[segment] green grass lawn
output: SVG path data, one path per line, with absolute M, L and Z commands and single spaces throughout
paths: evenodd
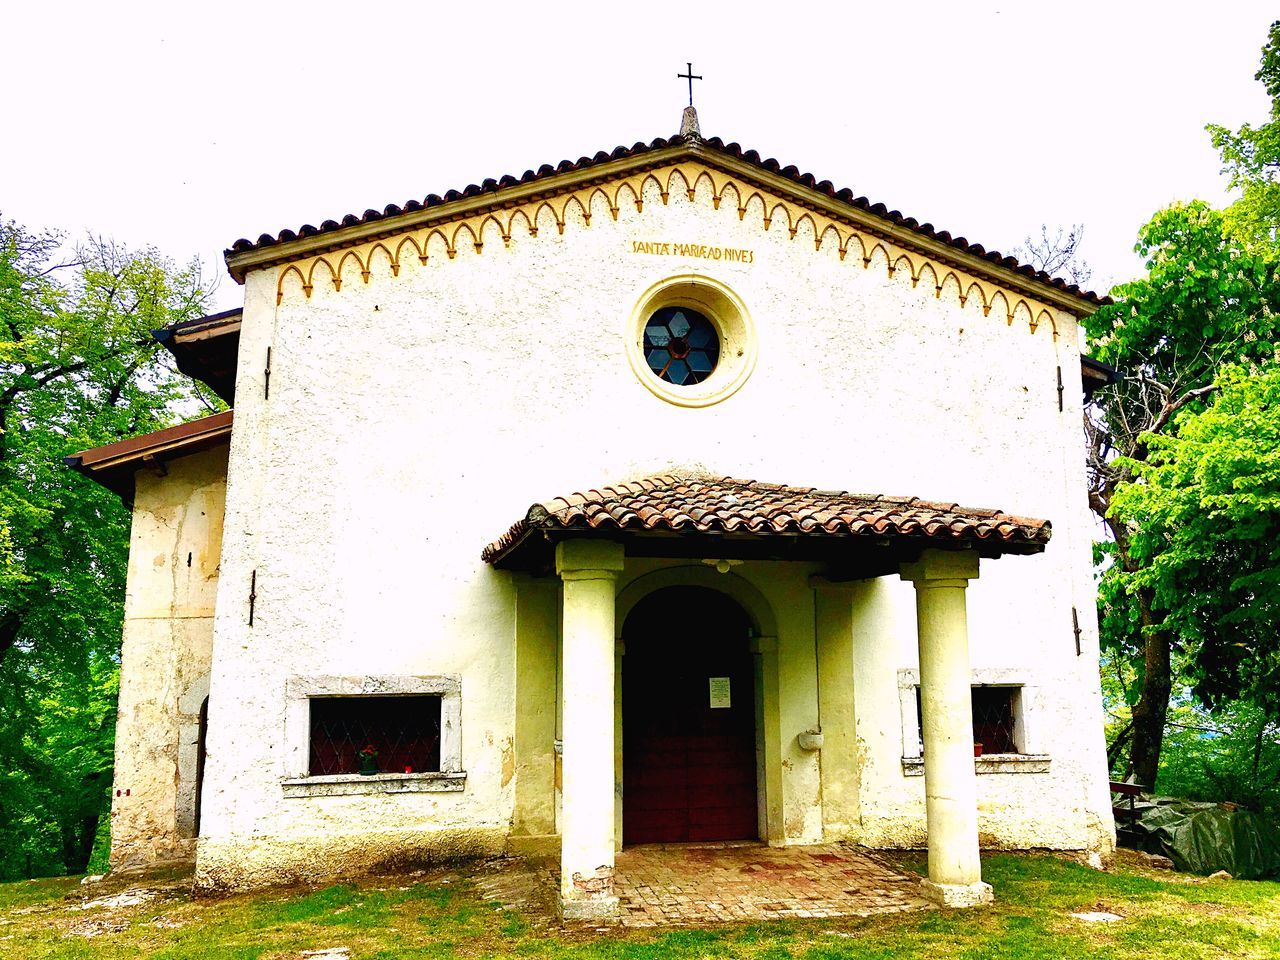
M 999 899 L 993 908 L 970 911 L 930 911 L 864 919 L 787 921 L 645 932 L 563 929 L 542 917 L 521 915 L 481 899 L 464 873 L 378 878 L 314 890 L 275 891 L 222 898 L 193 898 L 179 884 L 142 903 L 130 903 L 130 889 L 109 883 L 84 888 L 73 878 L 0 885 L 0 956 L 8 960 L 35 958 L 199 958 L 203 960 L 254 960 L 296 956 L 302 950 L 349 946 L 352 958 L 504 957 L 621 960 L 645 957 L 699 958 L 748 957 L 762 960 L 860 958 L 1143 958 L 1280 957 L 1280 883 L 1208 880 L 1120 865 L 1112 873 L 1100 873 L 1069 861 L 1036 855 L 994 855 L 984 858 L 985 873 Z M 1081 910 L 1105 910 L 1125 918 L 1112 924 L 1085 923 L 1068 915 Z M 117 895 L 117 904 L 83 909 L 86 900 Z

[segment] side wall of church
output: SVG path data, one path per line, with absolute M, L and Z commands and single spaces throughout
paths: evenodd
M 226 481 L 227 449 L 222 448 L 170 460 L 162 476 L 145 467 L 137 473 L 126 593 L 111 821 L 111 866 L 115 870 L 143 867 L 166 861 L 191 859 L 195 853 L 201 707 L 208 693 L 214 610 L 219 574 Z
M 286 267 L 251 271 L 246 282 L 222 577 L 216 616 L 207 786 L 197 871 L 207 886 L 234 886 L 502 848 L 516 812 L 517 593 L 511 576 L 482 564 L 479 551 L 540 499 L 649 475 L 687 471 L 956 502 L 1051 519 L 1055 534 L 1044 555 L 987 561 L 969 592 L 973 664 L 1001 670 L 1035 692 L 1034 722 L 1051 759 L 1044 771 L 980 777 L 984 836 L 1000 844 L 1086 849 L 1107 843 L 1105 777 L 1080 423 L 1078 329 L 1072 315 L 1051 309 L 1036 322 L 922 270 L 818 242 L 809 226 L 727 193 L 718 202 L 704 179 L 691 192 L 677 178 L 666 191 L 654 181 L 612 209 L 603 193 L 558 218 L 548 207 L 528 212 L 536 233 L 495 223 L 452 245 L 435 234 L 417 252 L 370 253 L 367 272 L 346 260 L 336 284 L 324 270 L 304 281 Z M 449 677 L 460 681 L 461 791 L 300 796 L 284 782 L 297 775 L 288 691 L 317 678 Z M 886 577 L 851 594 L 857 747 L 840 783 L 861 785 L 841 829 L 870 843 L 918 844 L 923 830 L 923 782 L 904 773 L 900 685 L 916 663 L 911 585 Z M 646 389 L 626 359 L 632 310 L 650 286 L 680 273 L 713 277 L 739 295 L 754 320 L 759 363 L 737 394 L 703 409 L 673 405 Z M 781 842 L 808 842 L 823 835 L 822 770 L 846 761 L 793 751 L 797 736 L 817 725 L 812 589 L 789 573 L 738 568 L 808 634 L 779 643 L 779 682 L 791 698 L 777 714 L 778 765 L 768 771 Z M 748 250 L 750 258 L 711 260 L 698 252 L 713 248 Z M 247 622 L 250 582 L 258 585 L 254 623 Z M 262 382 L 268 346 L 272 349 L 269 398 Z M 1078 657 L 1071 608 L 1083 627 Z M 550 821 L 544 797 L 536 823 Z

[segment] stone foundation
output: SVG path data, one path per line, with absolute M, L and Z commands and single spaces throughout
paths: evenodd
M 434 831 L 383 831 L 353 834 L 275 838 L 250 837 L 200 838 L 197 849 L 195 885 L 198 890 L 217 892 L 302 883 L 324 882 L 369 873 L 400 872 L 446 862 L 503 854 L 508 836 L 505 830 L 494 828 L 454 829 Z

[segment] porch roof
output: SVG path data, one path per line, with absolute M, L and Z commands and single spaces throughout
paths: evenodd
M 499 568 L 544 572 L 551 569 L 556 541 L 580 536 L 626 541 L 628 554 L 635 556 L 815 560 L 827 562 L 849 577 L 881 575 L 895 571 L 898 564 L 915 559 L 925 547 L 972 548 L 984 557 L 1042 552 L 1051 536 L 1050 521 L 1007 514 L 997 510 L 903 497 L 797 487 L 724 477 L 714 478 L 675 475 L 649 478 L 536 503 L 501 537 L 484 548 L 481 559 Z

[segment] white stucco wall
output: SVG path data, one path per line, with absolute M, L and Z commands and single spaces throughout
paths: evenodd
M 321 276 L 308 299 L 290 277 L 277 304 L 278 267 L 247 275 L 222 572 L 215 627 L 213 687 L 200 871 L 210 885 L 303 875 L 328 867 L 498 848 L 511 825 L 514 597 L 509 577 L 480 563 L 480 550 L 539 499 L 637 477 L 688 470 L 793 484 L 927 497 L 1051 519 L 1055 535 L 1044 555 L 987 562 L 969 592 L 974 663 L 1020 668 L 1042 691 L 1038 706 L 1053 760 L 1049 774 L 980 777 L 983 830 L 997 843 L 1080 848 L 1102 842 L 1106 795 L 1084 492 L 1077 326 L 1062 311 L 1032 332 L 932 284 L 852 254 L 843 260 L 802 225 L 794 238 L 725 202 L 717 210 L 704 183 L 693 200 L 674 188 L 666 205 L 651 184 L 642 209 L 621 203 L 616 221 L 599 199 L 588 226 L 571 210 L 562 234 L 544 211 L 536 238 L 514 231 L 509 246 L 490 228 L 481 253 L 464 243 L 451 258 L 437 239 L 425 265 L 406 255 L 395 277 L 377 254 L 367 283 L 352 269 L 339 290 Z M 459 675 L 464 792 L 292 799 L 281 794 L 285 685 L 291 676 Z M 712 275 L 742 297 L 758 330 L 758 366 L 744 386 L 725 402 L 697 410 L 669 404 L 642 387 L 626 360 L 627 318 L 642 291 L 679 272 Z M 864 592 L 876 630 L 858 646 L 859 735 L 866 743 L 862 827 L 867 842 L 920 842 L 922 784 L 901 775 L 896 670 L 915 665 L 911 585 L 883 579 Z M 778 649 L 782 686 L 796 691 L 813 685 L 812 611 L 791 596 L 812 569 L 760 578 L 789 628 Z M 784 830 L 793 841 L 819 839 L 822 825 L 816 758 L 805 754 L 786 770 Z M 634 240 L 666 240 L 751 249 L 750 265 L 632 253 Z M 783 697 L 783 738 L 816 723 L 816 712 L 797 695 Z M 1076 657 L 1071 605 L 1081 609 L 1083 656 Z M 249 582 L 257 570 L 255 625 L 247 626 Z M 271 346 L 270 400 L 264 400 L 262 371 Z M 1065 381 L 1066 411 L 1058 412 L 1056 366 Z

